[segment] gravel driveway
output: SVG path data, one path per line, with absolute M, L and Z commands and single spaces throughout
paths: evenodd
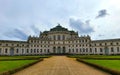
M 109 74 L 104 72 L 96 69 L 87 65 L 84 64 L 76 61 L 75 59 L 66 57 L 67 56 L 51 56 L 53 57 L 44 59 L 44 61 L 38 63 L 32 66 L 18 72 L 13 75 L 111 75 Z

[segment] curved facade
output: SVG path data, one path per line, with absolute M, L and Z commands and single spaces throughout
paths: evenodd
M 50 54 L 101 54 L 105 55 L 116 54 L 120 54 L 120 39 L 116 39 L 100 40 L 91 40 L 90 36 L 83 36 L 79 37 L 78 33 L 74 31 L 71 31 L 66 28 L 63 27 L 59 25 L 53 28 L 48 31 L 40 32 L 40 33 L 39 37 L 33 37 L 29 36 L 27 41 L 14 41 L 4 40 L 0 40 L 0 55 L 33 55 Z

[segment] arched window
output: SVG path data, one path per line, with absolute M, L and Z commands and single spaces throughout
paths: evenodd
M 29 53 L 29 49 L 27 49 L 27 53 Z
M 16 49 L 16 53 L 20 52 L 19 51 L 19 49 Z
M 73 51 L 74 53 L 74 49 L 72 49 Z
M 22 53 L 24 53 L 24 49 L 22 49 Z
M 95 52 L 97 52 L 97 48 L 95 48 Z
M 5 50 L 5 53 L 9 52 L 8 51 L 7 47 Z
M 111 52 L 114 52 L 114 50 L 112 46 L 111 48 Z

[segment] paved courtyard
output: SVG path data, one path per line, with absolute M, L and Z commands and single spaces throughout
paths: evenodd
M 66 57 L 67 56 L 52 56 L 54 57 L 44 59 L 44 61 L 38 63 L 32 66 L 18 72 L 13 75 L 111 75 L 109 74 L 104 72 L 96 69 L 87 65 L 84 64 L 76 61 L 75 59 Z

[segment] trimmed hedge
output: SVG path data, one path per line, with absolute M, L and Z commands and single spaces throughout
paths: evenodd
M 68 55 L 67 57 L 74 58 L 80 59 L 78 58 L 82 59 L 86 59 L 99 60 L 120 60 L 120 58 L 105 58 L 93 57 L 73 57 Z
M 43 61 L 43 59 L 40 59 L 32 63 L 30 63 L 28 64 L 15 69 L 4 72 L 0 74 L 1 75 L 10 75 L 24 69 L 37 63 L 41 61 Z
M 11 58 L 7 59 L 0 59 L 0 61 L 10 61 L 23 60 L 37 60 L 43 58 L 48 58 L 52 56 L 43 56 L 41 57 L 27 57 L 19 58 L 9 59 Z
M 120 75 L 120 72 L 115 70 L 110 69 L 102 66 L 91 63 L 85 61 L 81 59 L 77 58 L 76 60 L 80 62 L 84 63 L 91 66 L 104 71 L 109 73 L 113 75 Z
M 20 58 L 18 59 L 0 59 L 0 61 L 10 61 L 23 60 L 37 60 L 41 58 Z
M 82 58 L 78 57 L 81 59 L 88 59 L 99 60 L 120 60 L 120 58 Z

